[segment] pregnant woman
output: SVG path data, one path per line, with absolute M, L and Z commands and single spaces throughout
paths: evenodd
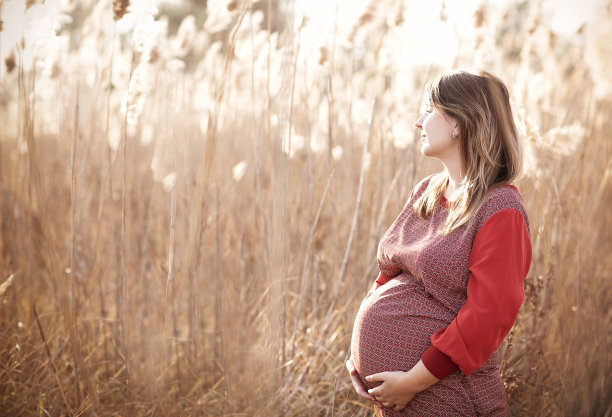
M 524 297 L 523 284 L 531 263 L 531 248 L 528 218 L 518 189 L 511 184 L 520 173 L 522 154 L 506 87 L 497 77 L 485 72 L 473 73 L 461 71 L 444 75 L 427 85 L 428 105 L 426 111 L 414 124 L 421 130 L 421 151 L 425 156 L 438 158 L 444 165 L 444 171 L 426 178 L 416 185 L 402 211 L 384 235 L 378 247 L 379 276 L 361 305 L 355 320 L 351 346 L 351 358 L 346 365 L 357 393 L 374 404 L 378 416 L 505 416 L 507 412 L 506 396 L 500 374 L 496 351 L 514 322 Z

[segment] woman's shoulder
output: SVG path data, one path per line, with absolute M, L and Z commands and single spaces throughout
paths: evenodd
M 498 208 L 502 209 L 507 208 L 523 208 L 523 201 L 520 193 L 517 187 L 511 184 L 500 184 L 492 187 L 488 192 L 483 203 L 483 206 L 488 206 L 492 208 Z
M 476 216 L 482 221 L 485 221 L 493 215 L 505 210 L 515 210 L 519 212 L 523 215 L 526 224 L 528 225 L 528 218 L 526 210 L 524 206 L 522 197 L 517 187 L 511 184 L 501 184 L 495 186 L 489 190 Z

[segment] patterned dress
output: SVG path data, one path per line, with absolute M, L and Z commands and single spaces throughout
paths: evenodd
M 531 255 L 527 215 L 517 188 L 509 185 L 493 188 L 475 215 L 469 222 L 448 235 L 439 234 L 448 214 L 448 203 L 443 198 L 428 219 L 421 219 L 412 208 L 414 202 L 429 185 L 430 176 L 417 185 L 404 209 L 383 236 L 378 249 L 379 277 L 376 282 L 380 285 L 365 297 L 356 316 L 351 346 L 352 359 L 363 382 L 369 389 L 379 384 L 366 382 L 365 376 L 385 371 L 410 370 L 421 358 L 429 370 L 441 380 L 424 391 L 415 395 L 404 410 L 397 412 L 387 407 L 377 408 L 378 416 L 505 416 L 507 412 L 506 395 L 500 375 L 496 351 L 514 322 L 523 298 L 523 282 L 529 268 Z

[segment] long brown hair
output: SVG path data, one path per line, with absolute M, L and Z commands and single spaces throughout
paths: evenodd
M 443 113 L 455 119 L 459 127 L 460 153 L 464 169 L 460 197 L 451 205 L 445 226 L 441 233 L 447 234 L 469 221 L 481 205 L 488 191 L 495 186 L 512 183 L 520 174 L 522 169 L 522 150 L 517 131 L 513 118 L 507 88 L 499 78 L 485 71 L 475 72 L 459 71 L 443 75 L 428 84 L 426 91 L 433 106 Z M 433 176 L 427 188 L 415 202 L 413 208 L 421 217 L 426 218 L 430 216 L 436 204 L 442 197 L 448 182 L 448 174 L 443 172 Z

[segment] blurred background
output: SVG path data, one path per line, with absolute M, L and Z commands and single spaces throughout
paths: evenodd
M 518 183 L 530 217 L 534 259 L 525 284 L 526 299 L 513 329 L 499 350 L 511 416 L 612 416 L 611 354 L 612 192 L 612 3 L 608 1 L 378 1 L 116 0 L 4 1 L 0 4 L 0 415 L 295 416 L 371 416 L 373 408 L 356 397 L 345 369 L 354 315 L 377 274 L 376 251 L 379 239 L 402 208 L 414 184 L 442 166 L 421 156 L 414 122 L 422 110 L 425 82 L 448 70 L 482 68 L 502 77 L 511 92 L 514 113 L 527 153 L 526 174 Z

